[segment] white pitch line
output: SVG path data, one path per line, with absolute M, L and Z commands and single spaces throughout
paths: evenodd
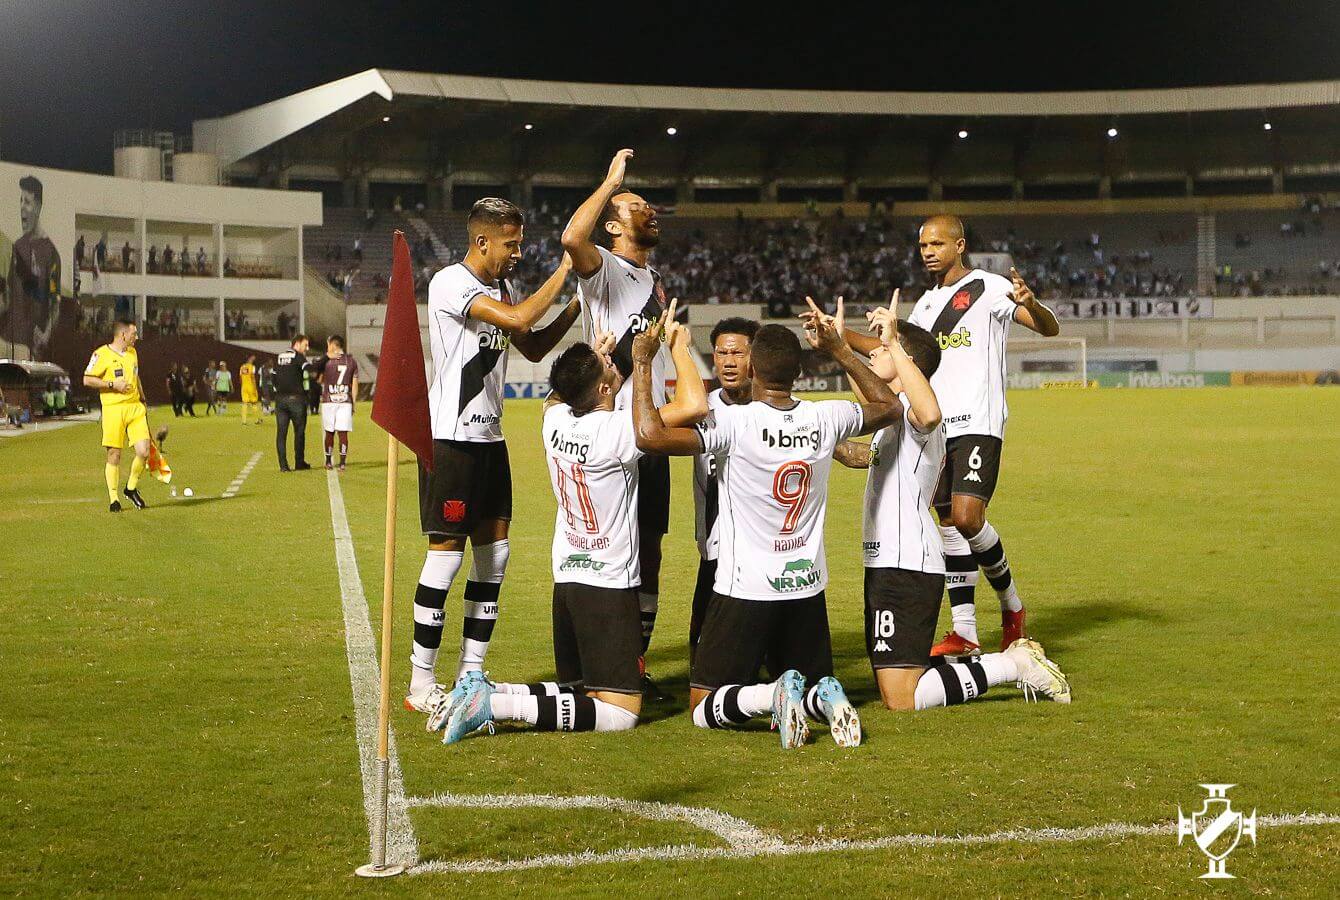
M 257 451 L 250 458 L 220 497 L 226 499 L 233 497 L 240 491 L 241 486 L 259 461 L 262 455 L 262 451 Z
M 375 793 L 377 736 L 380 681 L 375 642 L 348 523 L 339 479 L 334 471 L 327 471 L 327 480 L 335 554 L 341 591 L 347 653 L 353 700 L 370 849 L 377 805 Z M 418 861 L 418 844 L 408 813 L 395 736 L 392 730 L 389 745 L 388 805 L 386 854 L 388 862 L 412 865 Z
M 409 807 L 445 807 L 487 809 L 526 808 L 569 809 L 599 809 L 662 821 L 683 821 L 716 835 L 733 848 L 774 850 L 784 845 L 780 839 L 761 830 L 744 820 L 715 810 L 671 804 L 638 801 L 600 796 L 507 795 L 469 795 L 441 793 L 425 798 L 408 798 Z
M 1147 824 L 1110 823 L 1100 825 L 1069 828 L 1014 829 L 982 834 L 903 834 L 865 840 L 844 840 L 759 844 L 750 846 L 704 847 L 690 844 L 546 855 L 518 859 L 428 860 L 410 869 L 413 874 L 484 874 L 545 868 L 570 868 L 587 865 L 626 862 L 738 859 L 765 856 L 786 856 L 835 852 L 884 850 L 899 847 L 967 846 L 1006 843 L 1070 843 L 1095 840 L 1157 835 L 1175 836 L 1176 828 L 1172 823 Z M 1270 828 L 1340 824 L 1340 815 L 1315 813 L 1258 816 L 1258 826 Z M 540 800 L 607 800 L 614 804 L 629 803 L 611 798 L 559 798 L 539 797 Z M 548 806 L 548 802 L 530 804 L 524 794 L 512 806 Z M 478 798 L 463 797 L 461 806 L 475 806 L 470 801 Z M 429 805 L 418 799 L 411 799 L 411 805 Z M 658 818 L 678 818 L 669 815 Z

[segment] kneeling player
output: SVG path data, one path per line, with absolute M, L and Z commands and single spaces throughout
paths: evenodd
M 553 364 L 550 380 L 556 394 L 568 402 L 553 402 L 544 413 L 543 436 L 553 491 L 558 504 L 552 550 L 553 579 L 553 638 L 557 680 L 535 684 L 492 683 L 479 671 L 468 672 L 428 720 L 429 730 L 445 729 L 443 743 L 454 743 L 475 730 L 498 721 L 519 721 L 547 731 L 618 731 L 636 726 L 643 701 L 638 660 L 642 650 L 642 630 L 637 588 L 640 583 L 638 507 L 639 462 L 643 455 L 636 443 L 630 411 L 614 409 L 622 377 L 607 353 L 613 346 L 612 337 L 597 350 L 583 343 L 567 349 Z M 681 386 L 666 414 L 674 422 L 687 425 L 707 414 L 706 396 L 689 351 L 687 328 L 672 325 L 669 343 Z M 655 351 L 661 329 L 653 328 L 641 340 Z
M 831 354 L 862 389 L 870 402 L 797 400 L 790 392 L 801 367 L 801 345 L 794 333 L 780 325 L 760 327 L 750 347 L 751 404 L 720 407 L 696 430 L 667 427 L 653 405 L 650 356 L 634 357 L 634 411 L 639 448 L 670 455 L 714 454 L 720 478 L 720 549 L 714 589 L 694 658 L 691 677 L 693 720 L 700 727 L 724 727 L 769 714 L 779 730 L 783 749 L 801 746 L 808 736 L 807 716 L 827 724 L 839 746 L 856 746 L 861 740 L 860 721 L 834 675 L 825 597 L 827 574 L 823 537 L 828 477 L 835 445 L 853 435 L 872 432 L 896 420 L 899 404 L 890 389 L 843 343 L 839 320 L 815 318 L 806 333 L 811 346 Z M 773 684 L 752 684 L 765 659 L 783 673 Z
M 864 506 L 865 614 L 867 649 L 884 705 L 891 710 L 922 709 L 961 703 L 984 695 L 990 686 L 1017 681 L 1030 693 L 1037 693 L 1067 704 L 1071 693 L 1066 678 L 1036 643 L 1023 637 L 1012 642 L 1006 650 L 951 664 L 930 656 L 946 575 L 940 538 L 929 511 L 946 450 L 940 408 L 928 380 L 939 365 L 940 349 L 928 331 L 896 319 L 897 294 L 890 307 L 869 313 L 882 342 L 871 354 L 872 369 L 899 395 L 904 407 L 901 418 L 875 434 L 863 457 L 857 451 L 838 456 L 846 465 L 869 468 Z

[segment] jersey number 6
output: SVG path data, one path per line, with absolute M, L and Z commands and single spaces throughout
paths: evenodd
M 778 468 L 774 476 L 772 491 L 772 497 L 787 510 L 779 534 L 789 534 L 794 532 L 804 503 L 808 495 L 811 478 L 811 465 L 801 461 L 791 461 Z

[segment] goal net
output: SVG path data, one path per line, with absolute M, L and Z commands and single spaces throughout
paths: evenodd
M 1056 386 L 1077 387 L 1091 386 L 1088 379 L 1086 339 L 1076 337 L 1054 337 L 1034 339 L 1011 339 L 1007 345 L 1006 360 L 1007 385 L 1011 388 L 1040 388 Z

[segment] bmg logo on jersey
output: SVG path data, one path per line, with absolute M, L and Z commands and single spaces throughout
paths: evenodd
M 805 448 L 819 449 L 820 444 L 820 434 L 818 429 L 794 433 L 787 433 L 773 430 L 765 427 L 761 433 L 761 439 L 768 446 L 782 449 Z
M 961 347 L 971 347 L 971 333 L 965 326 L 961 326 L 959 329 L 952 333 L 948 334 L 941 332 L 937 337 L 937 342 L 942 350 Z

